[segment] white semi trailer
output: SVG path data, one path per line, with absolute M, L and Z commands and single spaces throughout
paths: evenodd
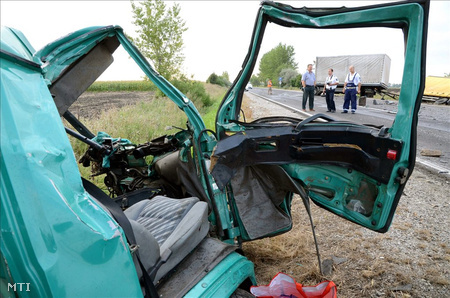
M 315 68 L 317 84 L 316 85 L 316 94 L 321 94 L 324 86 L 325 80 L 328 75 L 328 69 L 332 68 L 340 83 L 337 88 L 336 92 L 341 92 L 344 84 L 345 78 L 349 72 L 348 68 L 352 65 L 355 67 L 355 71 L 360 75 L 362 80 L 361 93 L 362 96 L 372 97 L 375 93 L 388 88 L 391 60 L 387 54 L 373 54 L 371 55 L 354 55 L 338 56 L 316 57 L 316 61 Z

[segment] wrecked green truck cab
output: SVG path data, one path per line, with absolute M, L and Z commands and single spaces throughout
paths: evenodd
M 135 266 L 134 253 L 123 230 L 106 207 L 85 190 L 70 142 L 61 119 L 62 115 L 82 135 L 90 137 L 91 132 L 67 110 L 70 106 L 97 78 L 112 62 L 112 53 L 121 44 L 155 84 L 185 112 L 189 120 L 189 138 L 197 138 L 205 126 L 193 103 L 154 71 L 133 45 L 125 38 L 121 27 L 90 27 L 73 33 L 48 45 L 37 53 L 20 32 L 9 28 L 2 28 L 2 86 L 1 195 L 2 201 L 1 284 L 2 296 L 14 295 L 13 285 L 25 283 L 26 287 L 14 288 L 20 296 L 40 297 L 61 296 L 143 296 L 139 268 Z M 188 197 L 193 205 L 171 235 L 159 246 L 171 254 L 152 276 L 160 294 L 174 297 L 188 293 L 200 280 L 203 287 L 194 290 L 197 294 L 206 293 L 224 296 L 231 295 L 240 284 L 255 284 L 253 264 L 236 251 L 237 247 L 205 236 L 209 229 L 207 204 Z M 144 251 L 145 243 L 140 243 L 140 257 L 153 257 Z M 181 137 L 188 149 L 192 146 L 186 136 Z M 160 197 L 165 204 L 178 202 Z M 167 265 L 178 268 L 181 272 L 173 272 Z M 160 250 L 154 244 L 148 250 Z M 182 151 L 191 158 L 190 150 Z M 201 139 L 204 144 L 210 137 Z M 171 278 L 164 279 L 170 272 Z M 125 147 L 129 142 L 121 142 Z
M 241 71 L 226 95 L 218 111 L 215 132 L 207 130 L 200 115 L 192 102 L 156 72 L 118 26 L 85 28 L 60 39 L 36 52 L 21 32 L 10 28 L 2 28 L 1 43 L 1 234 L 0 289 L 3 296 L 108 296 L 225 297 L 235 295 L 256 283 L 253 266 L 240 250 L 242 242 L 278 235 L 293 229 L 290 208 L 294 193 L 299 193 L 305 201 L 310 198 L 321 207 L 373 230 L 387 232 L 403 188 L 414 167 L 417 114 L 424 83 L 428 1 L 384 4 L 357 8 L 321 9 L 294 8 L 280 3 L 263 2 L 258 12 L 250 47 Z M 309 119 L 260 119 L 252 123 L 239 122 L 239 114 L 243 94 L 255 64 L 267 22 L 289 27 L 326 28 L 384 26 L 401 29 L 406 36 L 405 68 L 401 90 L 398 114 L 392 128 L 377 128 L 338 122 L 320 115 Z M 115 136 L 91 131 L 70 112 L 70 107 L 113 61 L 112 55 L 119 45 L 123 47 L 151 81 L 187 115 L 187 126 L 180 132 L 141 144 L 135 144 Z M 67 133 L 88 144 L 89 148 L 81 161 L 86 167 L 95 162 L 106 178 L 105 186 L 110 192 L 112 202 L 123 209 L 138 243 L 130 243 L 129 230 L 103 202 L 105 193 L 81 177 Z M 355 199 L 371 202 L 372 210 L 366 214 L 348 207 L 348 202 Z M 155 296 L 142 270 L 148 273 L 156 291 Z M 158 218 L 157 211 L 171 216 Z M 355 154 L 349 160 L 344 153 Z M 159 230 L 151 226 L 157 222 Z M 352 143 L 357 135 L 358 144 Z M 147 163 L 146 156 L 153 156 Z

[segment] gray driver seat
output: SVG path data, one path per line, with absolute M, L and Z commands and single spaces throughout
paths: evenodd
M 187 256 L 206 236 L 209 230 L 208 211 L 208 205 L 195 197 L 180 199 L 174 199 L 162 196 L 157 196 L 149 200 L 145 200 L 135 204 L 128 208 L 124 213 L 130 221 L 135 235 L 141 261 L 149 274 L 154 274 L 153 279 L 155 284 Z M 169 256 L 166 262 L 157 269 L 156 274 L 153 272 L 159 260 L 167 258 Z M 142 272 L 135 259 L 135 265 L 140 279 Z

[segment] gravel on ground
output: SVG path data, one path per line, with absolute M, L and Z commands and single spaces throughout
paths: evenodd
M 339 297 L 450 297 L 450 223 L 448 212 L 450 205 L 449 195 L 450 183 L 448 177 L 435 175 L 422 168 L 416 167 L 406 186 L 398 207 L 390 230 L 384 234 L 374 232 L 345 220 L 314 205 L 312 209 L 322 260 L 332 259 L 332 272 L 327 276 L 322 276 L 318 268 L 314 245 L 306 212 L 299 197 L 294 198 L 292 209 L 294 226 L 292 230 L 285 234 L 244 244 L 244 251 L 255 264 L 258 284 L 267 284 L 280 271 L 291 275 L 300 283 L 307 285 L 315 285 L 326 279 L 332 280 L 337 284 Z M 243 109 L 248 120 L 271 116 L 286 116 L 302 118 L 300 115 L 247 93 L 244 98 Z

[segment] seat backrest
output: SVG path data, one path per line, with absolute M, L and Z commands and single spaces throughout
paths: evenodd
M 156 282 L 163 277 L 180 263 L 206 236 L 209 230 L 208 211 L 208 205 L 204 202 L 200 202 L 198 198 L 193 197 L 181 199 L 175 199 L 162 196 L 157 196 L 149 200 L 142 201 L 133 205 L 125 211 L 126 216 L 131 220 L 141 224 L 158 242 L 160 246 L 160 254 L 163 255 L 167 252 L 171 254 L 167 262 L 160 267 L 157 272 L 154 281 Z M 147 245 L 139 250 L 150 249 Z M 138 244 L 140 244 L 138 239 L 136 239 Z
M 130 220 L 136 240 L 138 247 L 140 258 L 142 263 L 148 272 L 156 265 L 160 257 L 160 247 L 157 241 L 152 235 L 146 228 L 136 221 Z M 142 276 L 142 272 L 138 262 L 135 256 L 133 254 L 133 259 L 139 278 Z
M 148 271 L 155 266 L 159 259 L 160 255 L 160 248 L 158 243 L 149 231 L 140 223 L 126 216 L 126 215 L 115 201 L 111 199 L 99 188 L 94 184 L 82 177 L 83 186 L 93 200 L 106 212 L 120 224 L 122 224 L 122 228 L 127 236 L 129 242 L 137 244 L 139 252 L 140 259 L 143 265 Z M 133 261 L 140 279 L 142 276 L 142 271 L 138 260 L 135 254 L 133 254 Z M 142 201 L 140 205 L 144 205 L 148 202 Z

